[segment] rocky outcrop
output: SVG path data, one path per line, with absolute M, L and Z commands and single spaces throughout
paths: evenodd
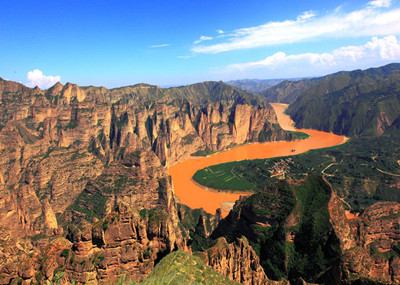
M 395 202 L 379 202 L 368 208 L 360 215 L 350 220 L 347 219 L 342 205 L 339 198 L 333 194 L 329 206 L 332 224 L 339 239 L 343 255 L 342 259 L 344 279 L 353 280 L 361 278 L 369 278 L 383 282 L 392 282 L 396 283 L 400 282 L 400 261 L 399 254 L 400 226 L 399 222 L 400 210 L 400 204 Z
M 249 284 L 253 285 L 260 284 L 290 284 L 286 280 L 276 281 L 270 281 L 265 274 L 260 262 L 259 258 L 244 236 L 230 244 L 229 245 L 225 238 L 219 238 L 214 246 L 204 252 L 199 254 L 209 266 L 218 272 L 232 280 L 244 284 Z
M 208 82 L 185 87 L 165 89 L 144 84 L 109 90 L 102 87 L 82 87 L 69 83 L 65 84 L 57 83 L 47 90 L 32 89 L 17 83 L 0 79 L 0 226 L 4 227 L 8 234 L 18 238 L 30 237 L 38 241 L 31 244 L 42 258 L 49 236 L 55 235 L 61 238 L 67 234 L 65 230 L 72 225 L 77 225 L 81 231 L 70 230 L 67 241 L 52 245 L 51 250 L 58 257 L 50 259 L 39 271 L 34 267 L 35 274 L 43 274 L 41 281 L 57 279 L 82 283 L 86 280 L 90 282 L 108 282 L 111 276 L 125 276 L 141 281 L 163 254 L 175 249 L 186 249 L 186 240 L 182 234 L 188 234 L 191 229 L 183 229 L 179 218 L 172 186 L 166 167 L 187 158 L 199 150 L 221 150 L 247 142 L 284 139 L 289 135 L 276 126 L 276 117 L 272 108 L 255 95 L 243 92 L 220 82 Z M 8 276 L 25 280 L 35 280 L 29 274 L 24 277 L 10 271 Z
M 155 209 L 138 213 L 123 202 L 102 221 L 97 222 L 92 226 L 88 226 L 83 230 L 74 229 L 70 228 L 67 238 L 72 242 L 71 254 L 67 258 L 69 264 L 66 268 L 66 277 L 69 281 L 74 280 L 83 284 L 89 275 L 92 281 L 97 281 L 101 284 L 108 284 L 113 280 L 115 281 L 125 276 L 127 280 L 141 281 L 153 268 L 155 264 L 162 257 L 173 250 L 180 249 L 185 249 L 185 243 L 177 232 L 173 220 L 165 209 Z M 80 266 L 84 260 L 85 266 Z

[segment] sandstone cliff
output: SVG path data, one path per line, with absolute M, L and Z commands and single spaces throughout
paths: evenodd
M 380 202 L 368 208 L 359 216 L 347 221 L 343 207 L 336 196 L 332 196 L 329 207 L 334 228 L 339 238 L 343 254 L 343 269 L 344 277 L 350 280 L 355 280 L 361 278 L 368 278 L 383 282 L 392 282 L 396 284 L 400 282 L 400 266 L 399 247 L 400 233 L 399 226 L 400 204 L 395 202 Z
M 32 89 L 17 83 L 0 79 L 0 224 L 7 236 L 13 236 L 19 245 L 23 240 L 29 250 L 22 254 L 27 265 L 26 270 L 21 270 L 6 263 L 0 266 L 0 271 L 5 274 L 3 283 L 16 282 L 20 279 L 25 283 L 50 281 L 106 283 L 112 278 L 126 278 L 141 281 L 164 254 L 176 249 L 191 250 L 186 247 L 189 230 L 181 226 L 184 221 L 179 218 L 172 186 L 165 167 L 187 158 L 195 152 L 220 150 L 247 142 L 284 139 L 292 137 L 277 126 L 276 117 L 272 108 L 255 95 L 243 92 L 219 82 L 209 82 L 183 87 L 165 89 L 144 84 L 109 90 L 103 87 L 80 87 L 74 84 L 56 84 L 48 90 Z M 4 253 L 13 251 L 3 248 Z
M 244 237 L 236 240 L 232 243 L 228 244 L 225 238 L 219 238 L 214 246 L 204 252 L 199 254 L 206 263 L 213 269 L 232 280 L 246 285 L 267 284 L 290 284 L 286 280 L 276 281 L 270 281 L 265 274 L 260 262 L 259 258 L 253 249 L 249 244 L 246 238 Z

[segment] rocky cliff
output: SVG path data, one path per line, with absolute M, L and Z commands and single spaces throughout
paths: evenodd
M 290 284 L 286 280 L 276 281 L 272 281 L 267 278 L 261 265 L 259 258 L 244 236 L 243 238 L 236 239 L 233 243 L 228 244 L 225 238 L 219 238 L 214 246 L 207 250 L 199 254 L 206 263 L 209 266 L 218 272 L 232 280 L 246 285 L 267 284 Z
M 2 251 L 8 260 L 13 260 L 13 253 L 18 254 L 25 269 L 12 266 L 7 261 L 0 264 L 3 283 L 16 282 L 20 279 L 25 283 L 58 279 L 67 282 L 107 282 L 112 278 L 125 278 L 140 281 L 146 276 L 162 256 L 175 249 L 191 250 L 186 246 L 189 237 L 179 217 L 172 184 L 165 167 L 187 158 L 193 153 L 220 150 L 247 142 L 285 139 L 291 136 L 278 127 L 274 110 L 259 97 L 218 82 L 207 82 L 184 87 L 166 89 L 144 84 L 108 90 L 103 87 L 82 87 L 69 83 L 65 85 L 58 83 L 48 90 L 32 89 L 17 83 L 0 79 L 0 224 L 6 240 L 13 236 L 13 243 L 22 245 L 16 251 L 5 245 Z
M 395 202 L 380 202 L 368 208 L 359 216 L 349 220 L 346 218 L 342 204 L 337 196 L 333 194 L 329 206 L 332 223 L 336 233 L 339 238 L 341 247 L 343 254 L 343 277 L 349 280 L 356 280 L 362 278 L 367 278 L 382 282 L 392 282 L 396 284 L 400 282 L 400 270 L 399 243 L 400 235 L 399 226 L 400 204 Z
M 204 259 L 212 268 L 236 281 L 248 284 L 267 284 L 268 279 L 284 282 L 281 278 L 287 278 L 293 285 L 304 281 L 321 284 L 352 284 L 361 280 L 370 280 L 376 282 L 386 282 L 396 284 L 400 282 L 399 226 L 400 204 L 395 202 L 380 202 L 366 209 L 357 217 L 349 218 L 346 214 L 341 200 L 321 177 L 311 176 L 305 180 L 289 186 L 283 182 L 236 202 L 234 208 L 226 218 L 221 221 L 210 237 L 214 240 L 215 245 L 202 253 Z M 242 267 L 250 269 L 250 271 L 243 271 Z M 232 268 L 237 268 L 232 273 Z

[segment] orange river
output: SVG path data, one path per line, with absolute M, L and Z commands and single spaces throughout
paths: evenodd
M 196 184 L 192 181 L 192 177 L 197 170 L 213 165 L 232 161 L 236 161 L 248 159 L 253 159 L 270 158 L 280 156 L 287 156 L 302 153 L 312 149 L 334 146 L 345 142 L 347 138 L 330 133 L 315 130 L 305 129 L 299 130 L 310 135 L 310 137 L 304 140 L 294 141 L 288 142 L 284 141 L 264 143 L 255 143 L 239 146 L 235 148 L 214 154 L 210 156 L 199 158 L 194 158 L 175 164 L 169 168 L 169 174 L 171 175 L 175 193 L 179 198 L 181 203 L 193 208 L 201 208 L 210 213 L 214 214 L 218 208 L 222 208 L 222 216 L 226 216 L 235 201 L 242 195 L 249 195 L 250 193 L 236 193 L 213 191 L 207 189 Z M 284 130 L 296 130 L 293 126 L 293 122 L 284 112 L 288 105 L 285 104 L 273 103 L 272 106 L 275 110 L 279 123 Z

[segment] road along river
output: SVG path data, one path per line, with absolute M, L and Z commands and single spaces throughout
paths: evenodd
M 196 171 L 209 166 L 232 161 L 236 161 L 248 159 L 259 159 L 290 155 L 302 153 L 312 149 L 315 149 L 334 146 L 345 142 L 347 138 L 334 134 L 320 131 L 305 129 L 296 130 L 289 116 L 285 115 L 284 112 L 288 105 L 284 104 L 275 103 L 271 104 L 277 115 L 278 121 L 282 128 L 286 130 L 294 130 L 303 132 L 309 134 L 309 138 L 302 140 L 288 142 L 284 141 L 264 143 L 254 143 L 236 147 L 232 149 L 217 153 L 207 157 L 189 159 L 174 165 L 169 168 L 169 174 L 171 175 L 175 193 L 179 198 L 181 203 L 193 208 L 201 208 L 210 213 L 214 214 L 218 208 L 223 208 L 222 215 L 226 216 L 234 202 L 239 199 L 241 195 L 249 195 L 249 192 L 235 193 L 226 192 L 210 191 L 206 188 L 194 183 L 192 178 Z

